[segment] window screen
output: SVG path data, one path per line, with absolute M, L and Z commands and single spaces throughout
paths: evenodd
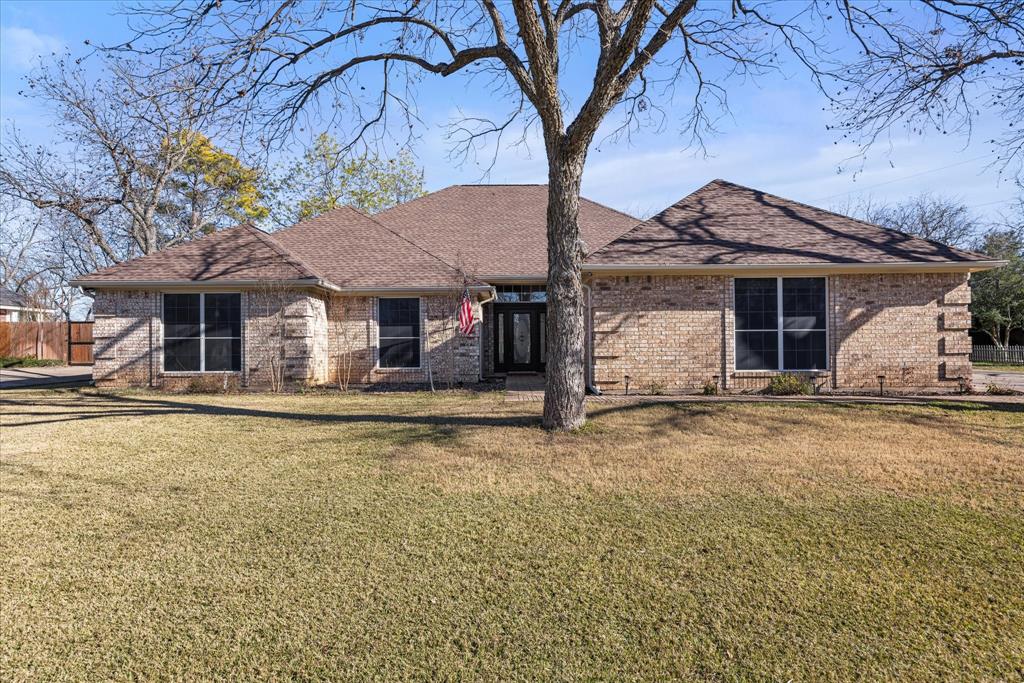
M 241 364 L 241 314 L 240 293 L 163 294 L 164 370 L 172 372 L 239 371 Z
M 825 278 L 736 278 L 735 283 L 736 360 L 736 370 L 814 370 L 827 368 L 827 324 L 826 285 Z
M 741 370 L 751 370 L 778 369 L 778 299 L 776 278 L 747 278 L 735 280 L 736 352 L 736 369 Z
M 420 364 L 420 302 L 418 298 L 380 298 L 378 302 L 379 346 L 379 367 L 384 368 L 418 368 Z

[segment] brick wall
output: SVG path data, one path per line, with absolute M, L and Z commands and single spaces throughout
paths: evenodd
M 162 293 L 149 291 L 96 291 L 94 305 L 94 357 L 93 376 L 98 386 L 114 387 L 145 386 L 168 389 L 207 387 L 269 386 L 275 368 L 286 383 L 316 384 L 327 380 L 327 319 L 324 299 L 302 291 L 269 289 L 241 293 L 243 327 L 242 373 L 164 373 L 163 365 Z
M 629 374 L 631 391 L 694 391 L 723 372 L 722 339 L 727 307 L 731 306 L 728 294 L 729 278 L 709 276 L 680 277 L 666 276 L 595 277 L 591 283 L 591 293 L 594 382 L 600 389 L 615 392 L 625 390 L 625 376 Z
M 286 383 L 317 384 L 326 381 L 328 376 L 326 356 L 328 326 L 325 300 L 321 297 L 304 291 L 269 287 L 243 294 L 243 363 L 246 384 L 256 386 L 271 386 L 274 373 Z
M 450 296 L 420 296 L 420 324 L 421 328 L 420 369 L 377 368 L 378 334 L 377 297 L 334 296 L 328 304 L 328 375 L 330 383 L 338 383 L 348 367 L 349 384 L 422 384 L 429 381 L 428 366 L 433 375 L 435 386 L 446 386 L 450 382 L 458 384 L 476 383 L 480 376 L 480 348 L 482 328 L 479 323 L 471 336 L 459 334 L 454 317 L 455 300 Z M 474 302 L 474 312 L 480 318 L 481 306 Z
M 885 386 L 894 388 L 937 387 L 956 388 L 961 377 L 969 380 L 971 373 L 969 358 L 971 343 L 968 335 L 970 291 L 966 274 L 940 273 L 931 274 L 843 275 L 830 278 L 830 293 L 833 315 L 833 381 L 838 389 L 877 388 L 879 374 L 885 374 Z
M 94 347 L 93 379 L 98 386 L 147 386 L 151 380 L 155 383 L 162 364 L 162 355 L 158 353 L 161 336 L 160 305 L 159 294 L 143 291 L 100 291 L 95 294 L 93 309 L 95 322 L 93 327 Z
M 623 392 L 629 374 L 631 390 L 681 392 L 698 390 L 713 377 L 727 391 L 755 391 L 764 388 L 776 372 L 734 372 L 733 281 L 731 277 L 695 276 L 594 277 L 592 282 L 593 373 L 596 384 L 604 391 Z M 843 390 L 870 390 L 878 387 L 878 375 L 885 374 L 887 389 L 957 389 L 960 377 L 970 379 L 970 341 L 968 337 L 970 292 L 966 274 L 937 274 L 844 275 L 828 277 L 830 370 L 804 374 L 819 387 Z
M 213 388 L 243 386 L 268 387 L 276 375 L 289 384 L 336 384 L 348 360 L 350 384 L 385 383 L 427 383 L 428 359 L 436 385 L 475 383 L 480 376 L 480 324 L 470 337 L 459 334 L 452 318 L 452 297 L 430 296 L 421 297 L 421 368 L 413 370 L 376 368 L 378 334 L 376 297 L 333 297 L 329 299 L 307 292 L 284 289 L 265 289 L 242 293 L 243 338 L 242 373 L 163 373 L 161 293 L 142 291 L 96 291 L 94 333 L 96 361 L 92 372 L 98 385 L 115 387 L 144 386 L 172 389 L 193 388 L 199 384 Z M 476 314 L 480 316 L 480 304 L 474 304 Z

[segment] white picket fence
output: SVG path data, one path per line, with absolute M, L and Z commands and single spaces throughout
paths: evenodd
M 974 345 L 971 354 L 971 361 L 976 362 L 980 361 L 985 362 L 990 362 L 1013 365 L 1024 365 L 1024 346 L 1009 346 L 1002 348 L 992 345 Z

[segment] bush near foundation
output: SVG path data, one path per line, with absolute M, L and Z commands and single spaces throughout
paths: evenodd
M 813 393 L 813 386 L 809 381 L 797 375 L 787 373 L 772 377 L 765 392 L 776 396 L 799 395 L 809 395 Z

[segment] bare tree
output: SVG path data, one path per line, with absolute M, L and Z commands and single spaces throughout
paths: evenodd
M 864 148 L 899 123 L 913 133 L 935 132 L 940 134 L 971 133 L 975 119 L 982 110 L 990 110 L 1002 123 L 1002 132 L 988 140 L 997 166 L 1020 168 L 1024 144 L 1024 4 L 1019 0 L 918 0 L 917 4 L 837 2 L 835 15 L 843 21 L 854 38 L 858 53 L 841 71 L 832 72 L 844 85 L 831 97 L 843 136 L 860 142 Z
M 428 310 L 426 339 L 427 355 L 426 359 L 431 390 L 434 391 L 434 349 L 441 349 L 445 356 L 444 363 L 446 387 L 450 390 L 458 383 L 458 349 L 461 332 L 459 324 L 458 315 L 463 298 L 471 285 L 480 282 L 467 265 L 461 254 L 457 254 L 445 290 L 441 293 L 431 298 Z M 431 329 L 431 322 L 436 324 L 436 329 Z
M 350 146 L 383 135 L 405 135 L 417 121 L 414 86 L 422 75 L 465 76 L 488 84 L 490 102 L 503 101 L 510 105 L 505 115 L 493 120 L 473 116 L 455 126 L 455 147 L 471 153 L 481 141 L 499 139 L 517 125 L 540 128 L 548 164 L 548 365 L 543 424 L 554 429 L 574 429 L 584 422 L 584 322 L 582 262 L 585 251 L 578 225 L 580 183 L 587 154 L 603 122 L 614 108 L 621 115 L 605 129 L 611 137 L 628 136 L 641 125 L 663 126 L 672 115 L 698 144 L 727 104 L 728 86 L 778 68 L 786 51 L 824 91 L 837 84 L 854 89 L 833 93 L 836 106 L 852 112 L 848 129 L 870 132 L 914 115 L 913 110 L 894 109 L 887 95 L 897 91 L 907 101 L 932 98 L 931 80 L 878 78 L 864 87 L 843 65 L 834 37 L 853 35 L 860 52 L 852 60 L 863 70 L 950 68 L 945 50 L 933 55 L 922 48 L 921 12 L 880 2 L 782 3 L 734 0 L 729 4 L 679 0 L 627 0 L 614 6 L 607 0 L 438 0 L 316 1 L 284 0 L 181 0 L 170 5 L 140 5 L 131 13 L 138 35 L 117 50 L 128 50 L 152 60 L 164 74 L 184 64 L 202 63 L 224 103 L 243 105 L 245 123 L 255 123 L 270 141 L 304 124 L 309 116 L 325 116 L 347 130 Z M 929 0 L 922 5 L 932 26 L 974 32 L 992 42 L 1020 39 L 1021 6 L 1019 0 Z M 571 59 L 591 60 L 592 76 L 584 81 L 566 76 Z M 966 47 L 960 75 L 976 74 L 974 47 Z M 677 86 L 685 92 L 682 103 L 674 98 Z
M 953 246 L 967 248 L 976 240 L 980 230 L 980 223 L 960 200 L 923 193 L 901 202 L 892 204 L 874 201 L 870 198 L 836 207 L 836 211 L 868 222 L 915 236 Z
M 79 290 L 68 286 L 59 246 L 55 241 L 53 227 L 46 216 L 12 197 L 0 195 L 0 285 L 19 294 L 31 303 L 31 308 L 59 311 L 62 317 L 69 318 L 72 308 L 81 297 Z
M 217 219 L 238 220 L 228 209 L 216 218 L 197 185 L 220 184 L 220 190 L 238 193 L 239 169 L 233 158 L 210 145 L 207 135 L 215 133 L 223 116 L 211 103 L 192 70 L 182 69 L 163 76 L 133 74 L 120 59 L 108 59 L 99 79 L 88 73 L 82 65 L 66 57 L 29 77 L 25 93 L 49 109 L 55 118 L 53 140 L 43 147 L 28 143 L 15 128 L 7 132 L 0 150 L 0 194 L 18 198 L 34 207 L 52 221 L 54 239 L 59 240 L 68 268 L 77 275 L 191 239 L 217 226 Z

